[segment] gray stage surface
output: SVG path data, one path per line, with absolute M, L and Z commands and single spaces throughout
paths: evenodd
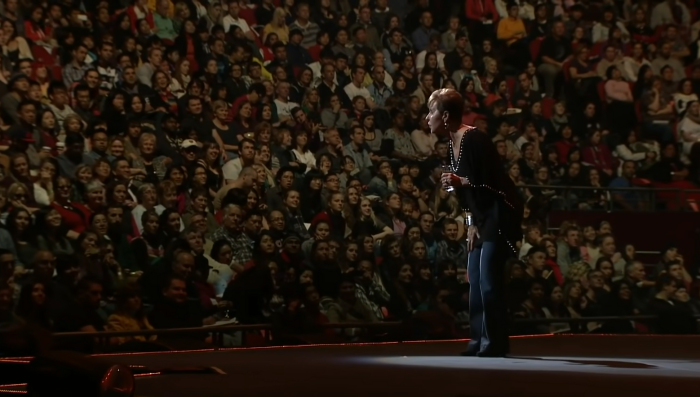
M 676 397 L 700 395 L 700 348 L 700 337 L 673 336 L 565 335 L 549 335 L 512 338 L 512 356 L 508 358 L 479 358 L 458 356 L 467 341 L 421 342 L 301 346 L 117 355 L 102 355 L 104 359 L 154 369 L 173 367 L 215 367 L 224 374 L 141 375 L 137 380 L 136 397 L 246 397 L 261 396 L 290 397 L 363 397 L 368 396 L 475 397 Z
M 291 347 L 229 350 L 222 351 L 114 356 L 108 358 L 127 363 L 158 367 L 167 366 L 215 366 L 226 375 L 173 375 L 141 377 L 137 382 L 137 395 L 146 397 L 293 396 L 344 396 L 499 397 L 602 397 L 613 396 L 656 397 L 700 395 L 700 348 L 700 337 L 638 336 L 597 335 L 593 336 L 544 336 L 512 338 L 513 358 L 481 358 L 461 357 L 457 355 L 465 346 L 465 341 Z

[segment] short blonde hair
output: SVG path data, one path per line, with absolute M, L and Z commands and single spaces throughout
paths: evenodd
M 155 134 L 147 132 L 141 134 L 138 141 L 139 145 L 143 144 L 144 141 L 150 140 L 154 142 L 156 142 L 157 138 L 156 138 Z
M 224 108 L 227 108 L 228 106 L 225 101 L 219 100 L 217 100 L 212 103 L 212 108 L 215 113 L 218 109 Z
M 461 119 L 464 108 L 464 101 L 461 95 L 456 90 L 449 88 L 442 88 L 444 89 L 439 89 L 433 92 L 429 98 L 428 103 L 428 108 L 431 109 L 435 108 L 440 113 L 446 112 L 448 115 L 448 119 L 453 120 L 457 120 Z

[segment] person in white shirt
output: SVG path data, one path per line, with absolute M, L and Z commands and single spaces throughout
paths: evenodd
M 276 91 L 276 98 L 274 101 L 276 108 L 278 117 L 280 122 L 283 122 L 292 117 L 291 110 L 296 107 L 299 107 L 299 104 L 289 101 L 289 97 L 290 87 L 289 82 L 283 82 L 278 83 Z
M 313 152 L 308 149 L 308 141 L 309 139 L 307 131 L 300 130 L 294 135 L 293 142 L 293 148 L 291 151 L 294 156 L 295 156 L 297 163 L 306 165 L 305 173 L 307 173 L 311 170 L 316 168 L 316 160 Z
M 248 24 L 244 19 L 239 17 L 240 5 L 238 0 L 234 0 L 229 2 L 228 9 L 229 14 L 223 18 L 223 24 L 225 32 L 228 33 L 233 25 L 240 27 L 246 37 L 250 40 L 255 41 L 257 34 L 251 30 Z
M 693 146 L 700 141 L 700 102 L 694 101 L 689 104 L 685 117 L 678 124 L 679 139 L 682 143 L 681 157 L 681 161 L 687 164 L 690 162 L 688 157 Z
M 334 65 L 335 59 L 335 55 L 332 49 L 328 48 L 324 48 L 320 53 L 319 57 L 319 61 L 317 61 L 307 65 L 311 70 L 314 78 L 313 83 L 314 87 L 316 87 L 322 83 L 322 77 L 323 67 L 328 64 Z M 335 70 L 334 72 L 334 84 L 337 84 L 337 79 L 335 76 Z
M 651 29 L 655 29 L 659 26 L 673 24 L 677 25 L 679 24 L 684 27 L 689 27 L 691 18 L 689 10 L 683 2 L 676 0 L 665 0 L 654 7 L 651 13 L 650 24 Z M 676 8 L 680 11 L 681 21 L 675 21 L 673 8 Z
M 526 1 L 516 1 L 518 0 L 512 2 L 517 3 L 519 10 L 519 17 L 526 21 L 531 21 L 535 19 L 534 7 Z M 512 1 L 501 0 L 496 0 L 494 3 L 497 12 L 502 20 L 509 16 L 508 9 L 508 4 Z M 560 5 L 555 5 L 555 13 L 558 6 L 560 10 L 564 8 Z M 557 1 L 552 1 L 552 3 L 557 4 Z M 560 15 L 563 11 L 559 12 Z M 570 3 L 573 4 L 573 1 Z
M 621 30 L 623 38 L 625 42 L 629 40 L 630 35 L 626 28 L 624 24 L 620 21 L 615 20 L 615 13 L 611 10 L 606 10 L 603 14 L 603 22 L 599 22 L 595 23 L 592 29 L 592 42 L 595 43 L 600 42 L 607 41 L 609 37 L 610 28 L 614 26 L 618 27 Z
M 679 91 L 673 94 L 674 103 L 676 110 L 676 114 L 683 116 L 688 107 L 689 104 L 693 102 L 698 101 L 698 96 L 693 91 L 693 85 L 692 80 L 688 79 L 683 79 L 679 84 Z
M 363 68 L 356 66 L 352 68 L 352 81 L 343 88 L 348 97 L 352 99 L 358 96 L 364 97 L 366 101 L 369 108 L 372 109 L 375 107 L 375 102 L 374 102 L 368 89 L 363 85 L 364 81 L 366 72 Z
M 222 173 L 226 182 L 235 181 L 239 179 L 243 170 L 247 167 L 252 168 L 255 162 L 255 141 L 245 138 L 239 143 L 239 155 L 237 158 L 230 160 L 223 165 L 222 169 Z
M 639 71 L 643 65 L 647 65 L 652 66 L 648 59 L 646 59 L 644 52 L 644 47 L 643 43 L 635 43 L 632 48 L 631 55 L 624 57 L 622 62 L 623 66 L 623 73 L 626 80 L 630 82 L 636 82 L 638 75 Z

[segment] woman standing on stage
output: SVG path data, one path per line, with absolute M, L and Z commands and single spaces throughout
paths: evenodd
M 471 338 L 466 351 L 461 355 L 485 357 L 503 357 L 509 353 L 507 312 L 505 296 L 505 261 L 515 253 L 514 244 L 523 237 L 520 225 L 523 212 L 523 204 L 513 183 L 503 171 L 495 145 L 485 132 L 461 123 L 464 103 L 461 95 L 451 88 L 434 91 L 428 102 L 429 112 L 427 119 L 431 132 L 450 140 L 451 170 L 442 174 L 441 180 L 444 188 L 455 190 L 464 210 L 471 214 L 465 217 L 468 228 L 467 243 L 469 252 L 468 273 L 470 284 L 470 311 Z

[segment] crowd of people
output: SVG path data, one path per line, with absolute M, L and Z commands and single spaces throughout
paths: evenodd
M 438 0 L 312 0 L 230 0 L 37 1 L 2 0 L 0 35 L 0 328 L 27 321 L 57 332 L 197 327 L 225 321 L 277 324 L 288 333 L 316 332 L 322 323 L 401 321 L 426 312 L 451 321 L 468 318 L 464 213 L 455 194 L 440 187 L 439 176 L 450 162 L 449 145 L 428 132 L 426 99 L 437 88 L 456 88 L 465 98 L 463 121 L 490 133 L 507 171 L 527 201 L 518 258 L 508 263 L 510 311 L 517 318 L 570 317 L 670 312 L 700 313 L 697 276 L 671 244 L 659 264 L 649 272 L 634 256 L 634 245 L 616 246 L 610 225 L 562 225 L 557 236 L 544 229 L 547 210 L 699 210 L 691 190 L 699 182 L 700 77 L 697 10 L 677 0 L 628 2 L 483 0 L 454 4 Z M 513 332 L 563 331 L 592 332 L 608 325 L 567 323 L 521 328 Z M 368 337 L 362 329 L 349 329 L 336 336 L 352 340 Z M 654 330 L 652 325 L 614 325 L 618 332 Z M 155 337 L 111 338 L 116 345 Z M 681 193 L 655 193 L 652 187 L 674 187 Z

